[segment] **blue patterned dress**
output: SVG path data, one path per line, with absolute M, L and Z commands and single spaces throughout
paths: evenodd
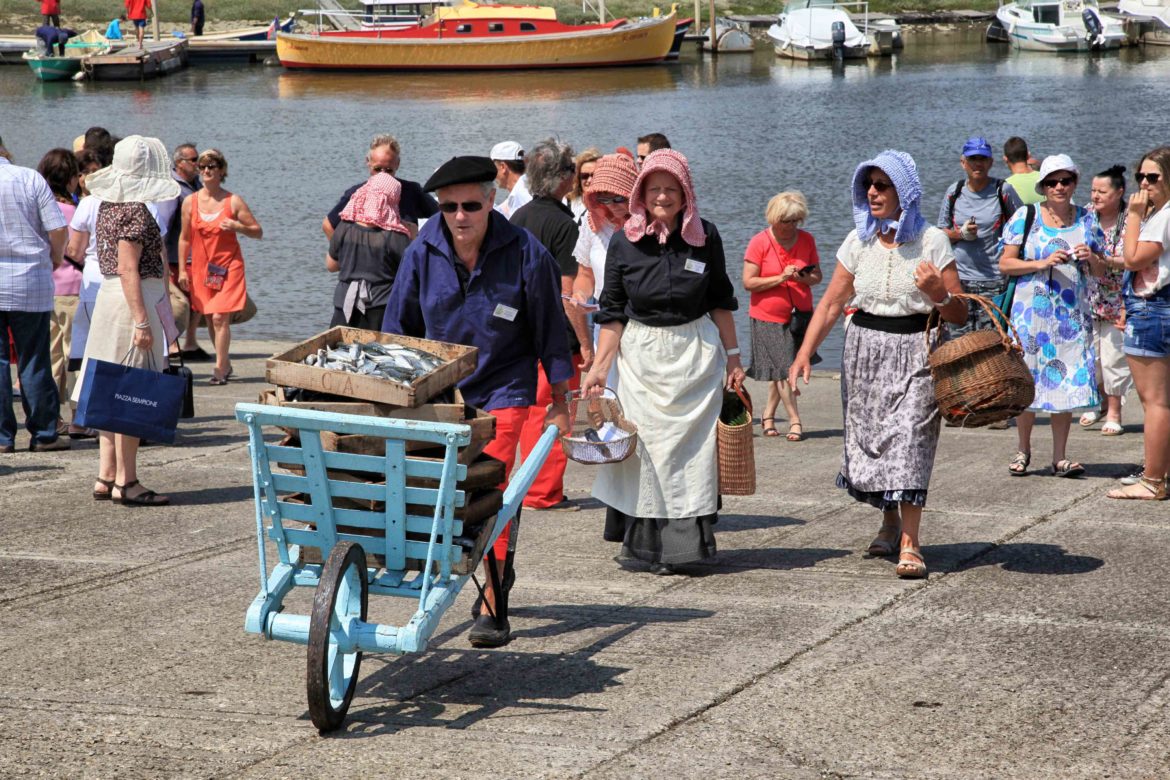
M 1028 411 L 1059 413 L 1099 408 L 1100 400 L 1095 378 L 1097 357 L 1094 346 L 1090 300 L 1090 272 L 1086 261 L 1063 264 L 1018 277 L 1010 317 L 1021 338 L 1025 360 L 1037 385 L 1035 399 Z M 1071 227 L 1053 228 L 1044 224 L 1038 206 L 1029 236 L 1023 237 L 1026 207 L 1019 209 L 1004 228 L 1004 244 L 1022 246 L 1021 260 L 1042 261 L 1059 249 L 1070 250 L 1082 242 L 1098 254 L 1104 251 L 1105 238 L 1098 224 L 1086 210 L 1078 206 Z

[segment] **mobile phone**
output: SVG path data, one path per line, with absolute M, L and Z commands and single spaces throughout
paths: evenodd
M 798 270 L 798 275 L 805 275 L 809 274 L 813 272 L 817 269 L 817 265 L 810 265 L 802 268 Z

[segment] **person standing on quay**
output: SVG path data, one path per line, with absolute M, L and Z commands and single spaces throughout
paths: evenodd
M 60 0 L 41 0 L 40 9 L 44 25 L 60 28 Z
M 1003 235 L 1004 249 L 999 265 L 1005 274 L 1019 277 L 1010 314 L 1011 323 L 1019 334 L 1024 350 L 1024 359 L 1035 380 L 1036 392 L 1032 405 L 1017 418 L 1018 450 L 1007 468 L 1012 476 L 1025 476 L 1031 459 L 1031 435 L 1037 412 L 1050 413 L 1053 442 L 1052 475 L 1072 479 L 1085 473 L 1082 464 L 1065 458 L 1072 413 L 1096 408 L 1100 402 L 1096 381 L 1096 352 L 1093 345 L 1092 316 L 1089 303 L 1089 277 L 1104 272 L 1104 237 L 1098 224 L 1086 210 L 1072 202 L 1080 173 L 1068 155 L 1059 154 L 1044 158 L 1036 190 L 1047 194 L 1042 204 L 1021 208 L 1006 225 Z
M 152 11 L 152 4 L 151 0 L 124 0 L 128 18 L 135 27 L 136 44 L 140 49 L 143 45 L 144 33 L 148 17 Z
M 667 136 L 661 133 L 655 132 L 638 137 L 636 146 L 637 154 L 636 160 L 639 167 L 642 165 L 648 155 L 654 151 L 672 148 Z
M 810 312 L 814 309 L 811 287 L 823 281 L 815 240 L 798 226 L 808 217 L 807 201 L 801 192 L 781 192 L 769 201 L 765 214 L 769 226 L 751 239 L 745 253 L 743 272 L 743 286 L 750 294 L 750 307 L 752 363 L 746 375 L 769 384 L 769 395 L 761 417 L 763 436 L 779 436 L 774 417 L 778 406 L 783 402 L 789 423 L 786 441 L 798 442 L 804 439 L 797 401 L 786 380 L 798 347 L 790 328 L 797 311 Z M 821 361 L 819 356 L 814 356 L 813 363 Z
M 920 546 L 919 533 L 940 431 L 940 419 L 924 334 L 933 308 L 949 323 L 958 324 L 966 320 L 967 305 L 952 295 L 962 291 L 949 239 L 940 229 L 931 227 L 921 213 L 922 186 L 912 156 L 889 149 L 857 167 L 851 184 L 855 228 L 837 251 L 838 264 L 826 292 L 815 310 L 802 346 L 790 369 L 789 382 L 795 389 L 799 377 L 808 385 L 812 357 L 848 303 L 858 307 L 846 330 L 842 363 L 841 390 L 844 413 L 844 453 L 836 484 L 855 499 L 883 511 L 883 524 L 867 551 L 874 556 L 898 555 L 897 577 L 925 578 L 927 569 Z
M 166 148 L 159 139 L 132 135 L 116 144 L 112 164 L 88 177 L 87 182 L 93 196 L 100 200 L 96 221 L 97 255 L 103 279 L 94 310 L 91 331 L 86 343 L 81 380 L 74 389 L 74 401 L 79 401 L 84 391 L 85 362 L 99 360 L 158 371 L 165 365 L 166 341 L 158 307 L 167 301 L 163 240 L 159 224 L 145 204 L 174 198 L 179 186 L 170 178 Z M 93 500 L 111 500 L 126 506 L 161 506 L 169 503 L 169 498 L 139 484 L 137 470 L 138 437 L 101 431 L 99 438 L 99 470 L 93 489 Z
M 648 155 L 633 189 L 630 218 L 610 242 L 598 320 L 602 327 L 597 359 L 581 385 L 584 396 L 599 397 L 615 360 L 620 380 L 617 395 L 627 417 L 637 423 L 640 436 L 635 454 L 621 462 L 600 466 L 592 494 L 608 506 L 604 538 L 622 543 L 618 564 L 638 559 L 649 563 L 651 574 L 675 575 L 675 566 L 713 557 L 717 551 L 714 531 L 719 507 L 716 428 L 725 389 L 741 388 L 744 378 L 732 312 L 739 306 L 727 272 L 721 237 L 715 225 L 700 218 L 687 158 L 675 151 L 664 148 Z
M 531 200 L 531 194 L 527 186 L 525 152 L 518 142 L 506 141 L 497 144 L 492 148 L 489 155 L 497 170 L 495 181 L 497 188 L 508 191 L 508 197 L 494 208 L 508 218 L 519 208 Z
M 397 176 L 401 161 L 401 148 L 399 143 L 391 134 L 380 134 L 372 140 L 367 150 L 365 161 L 369 178 L 384 172 L 396 178 L 403 189 L 398 208 L 400 218 L 416 235 L 419 222 L 438 214 L 437 205 L 432 197 L 424 192 L 418 183 Z M 326 237 L 331 238 L 341 219 L 340 215 L 354 194 L 366 182 L 363 181 L 348 188 L 323 220 L 322 229 Z
M 199 154 L 195 145 L 191 143 L 182 143 L 174 149 L 172 156 L 172 177 L 180 187 L 179 197 L 158 205 L 159 218 L 166 226 L 165 237 L 171 284 L 178 288 L 178 267 L 181 261 L 184 266 L 190 266 L 190 257 L 179 258 L 179 242 L 182 226 L 182 206 L 188 197 L 202 188 L 197 166 Z M 182 360 L 188 362 L 207 362 L 212 357 L 198 345 L 198 329 L 203 323 L 203 317 L 192 312 L 188 318 L 181 353 Z M 180 289 L 177 294 L 185 297 L 189 300 L 190 296 Z
M 203 0 L 194 0 L 191 9 L 191 32 L 193 36 L 202 36 L 205 23 L 205 9 Z
M 477 347 L 477 369 L 459 385 L 466 401 L 496 416 L 496 436 L 484 451 L 512 469 L 523 424 L 536 397 L 539 363 L 550 382 L 552 402 L 546 419 L 564 434 L 569 433 L 568 382 L 574 373 L 567 342 L 556 263 L 530 232 L 516 227 L 494 209 L 496 167 L 488 157 L 458 156 L 439 166 L 424 188 L 437 193 L 442 219 L 429 220 L 406 251 L 387 305 L 382 331 Z M 485 558 L 486 585 L 483 598 L 475 602 L 475 622 L 468 639 L 476 647 L 499 647 L 511 640 L 506 596 L 514 579 L 513 564 L 519 513 Z M 501 593 L 497 593 L 493 579 L 502 560 Z
M 1159 147 L 1143 156 L 1135 176 L 1139 189 L 1130 199 L 1125 217 L 1124 260 L 1128 273 L 1125 287 L 1126 325 L 1124 346 L 1134 380 L 1145 411 L 1144 447 L 1145 451 L 1144 472 L 1137 483 L 1108 493 L 1108 498 L 1158 500 L 1167 498 L 1167 474 L 1170 470 L 1170 147 Z
M 199 155 L 198 165 L 203 188 L 183 202 L 179 257 L 191 256 L 190 274 L 185 263 L 178 266 L 179 286 L 190 294 L 193 311 L 209 317 L 208 326 L 215 348 L 216 365 L 208 384 L 225 385 L 232 373 L 229 351 L 231 314 L 243 310 L 247 297 L 244 262 L 237 235 L 260 240 L 264 233 L 244 199 L 223 188 L 228 172 L 227 161 L 218 150 L 208 149 Z
M 550 138 L 536 145 L 526 156 L 527 176 L 533 199 L 512 214 L 511 224 L 530 231 L 552 256 L 559 268 L 562 304 L 566 317 L 566 329 L 574 370 L 569 380 L 570 391 L 580 386 L 578 369 L 587 371 L 593 360 L 592 340 L 589 336 L 584 312 L 572 302 L 573 282 L 577 272 L 577 263 L 572 254 L 580 233 L 571 211 L 562 200 L 572 186 L 576 169 L 571 146 Z M 554 447 L 523 502 L 526 508 L 556 511 L 577 511 L 577 505 L 568 500 L 564 493 L 564 473 L 568 460 L 561 449 Z M 520 439 L 520 452 L 522 460 L 534 448 L 543 432 L 547 406 L 551 401 L 551 385 L 542 365 L 538 373 L 536 399 L 523 426 Z
M 45 179 L 36 171 L 11 164 L 6 148 L 0 147 L 0 340 L 0 435 L 0 453 L 14 452 L 17 426 L 13 404 L 8 338 L 12 338 L 15 348 L 21 392 L 20 397 L 31 438 L 29 450 L 36 451 L 69 449 L 69 440 L 59 436 L 57 429 L 60 401 L 52 375 L 50 352 L 50 324 L 54 303 L 53 270 L 61 265 L 67 237 L 67 224 Z
M 1040 178 L 1039 172 L 1032 168 L 1032 159 L 1026 141 L 1022 138 L 1014 136 L 1006 141 L 1003 148 L 1003 159 L 1010 172 L 1005 181 L 1012 186 L 1023 205 L 1037 204 L 1045 198 L 1035 190 Z

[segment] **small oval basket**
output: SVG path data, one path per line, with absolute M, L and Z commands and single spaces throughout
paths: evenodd
M 630 457 L 636 449 L 638 440 L 637 426 L 625 418 L 621 404 L 613 390 L 607 387 L 606 391 L 614 395 L 586 400 L 586 424 L 582 426 L 576 422 L 576 414 L 573 415 L 574 429 L 571 435 L 560 437 L 562 449 L 568 459 L 586 465 L 597 465 L 621 462 Z M 607 421 L 628 434 L 608 442 L 594 441 L 585 438 L 584 431 L 589 428 L 600 429 Z
M 1034 400 L 1035 382 L 1024 360 L 1019 336 L 1009 318 L 986 297 L 966 294 L 954 294 L 955 298 L 975 301 L 990 315 L 996 330 L 978 330 L 939 344 L 936 339 L 929 357 L 930 369 L 934 380 L 936 399 L 944 419 L 964 427 L 980 427 L 1015 417 L 1028 408 Z M 932 347 L 929 326 L 926 332 L 928 348 Z M 1006 330 L 997 315 L 1008 325 Z

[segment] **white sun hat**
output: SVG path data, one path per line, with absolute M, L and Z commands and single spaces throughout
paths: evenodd
M 1046 193 L 1042 183 L 1051 173 L 1062 171 L 1067 171 L 1079 178 L 1079 170 L 1069 156 L 1065 154 L 1058 154 L 1045 157 L 1041 165 L 1039 172 L 1039 176 L 1034 187 L 1037 194 L 1045 195 Z
M 141 202 L 145 203 L 169 200 L 180 196 L 180 187 L 171 174 L 170 158 L 163 143 L 156 138 L 131 135 L 118 142 L 115 147 L 112 164 L 86 176 L 86 185 L 92 195 L 110 203 Z

